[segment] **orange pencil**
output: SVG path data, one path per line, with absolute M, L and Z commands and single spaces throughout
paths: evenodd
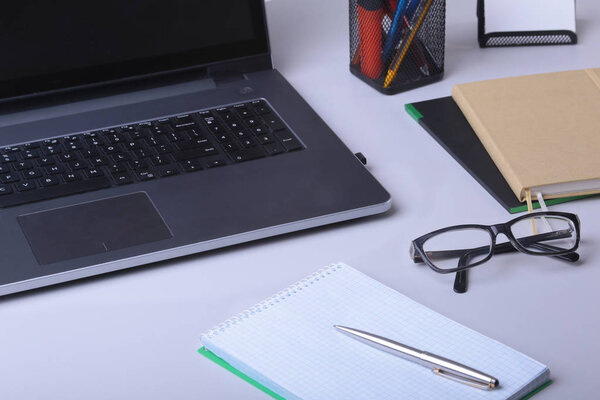
M 413 26 L 407 39 L 403 41 L 403 45 L 398 51 L 396 58 L 392 63 L 389 68 L 385 80 L 384 84 L 384 88 L 388 88 L 396 76 L 399 68 L 421 24 L 424 19 L 427 12 L 433 0 L 428 0 L 418 18 L 418 20 Z

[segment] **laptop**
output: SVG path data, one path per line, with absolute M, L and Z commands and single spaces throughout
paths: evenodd
M 25 0 L 5 6 L 0 16 L 0 196 L 0 296 L 336 222 L 381 213 L 390 208 L 390 195 L 275 68 L 271 59 L 263 0 L 189 0 L 73 1 L 36 2 Z

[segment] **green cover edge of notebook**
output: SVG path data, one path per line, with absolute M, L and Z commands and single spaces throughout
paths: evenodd
M 224 368 L 263 392 L 277 400 L 287 400 L 271 390 L 243 373 L 232 366 L 228 363 L 211 352 L 204 347 L 201 347 L 198 351 L 201 355 L 214 362 L 218 365 Z
M 225 369 L 242 379 L 263 392 L 277 400 L 287 400 L 271 390 L 235 368 L 228 363 L 227 362 L 208 350 L 204 346 L 198 350 L 198 353 Z M 520 400 L 525 400 L 529 399 L 553 383 L 554 381 L 550 380 L 545 383 L 525 396 Z
M 546 205 L 549 206 L 568 202 L 591 197 L 590 195 L 584 195 L 580 196 L 576 196 L 560 198 L 552 199 L 545 200 Z M 519 207 L 510 208 L 510 213 L 515 214 L 513 213 L 518 213 L 528 211 L 528 208 L 526 204 Z M 537 209 L 541 208 L 539 202 L 535 201 L 536 202 L 532 202 L 533 209 Z
M 423 118 L 423 116 L 411 103 L 405 105 L 405 108 L 408 114 L 414 119 L 418 122 L 419 119 Z

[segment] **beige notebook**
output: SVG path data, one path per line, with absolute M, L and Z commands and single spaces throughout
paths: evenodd
M 527 188 L 533 194 L 540 193 L 546 198 L 551 198 L 600 193 L 600 68 L 542 74 L 459 84 L 453 88 L 452 95 L 481 141 L 517 197 L 524 202 Z

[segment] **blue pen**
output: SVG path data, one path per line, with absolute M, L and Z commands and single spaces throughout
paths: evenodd
M 399 39 L 400 39 L 402 30 L 401 28 L 404 15 L 404 11 L 407 5 L 408 0 L 400 0 L 397 6 L 393 21 L 388 35 L 386 41 L 384 45 L 384 60 L 388 61 L 393 55 L 393 51 L 396 46 Z M 416 0 L 409 0 L 412 2 L 416 2 Z
M 394 55 L 394 51 L 401 37 L 403 20 L 406 13 L 406 19 L 410 20 L 418 7 L 420 0 L 401 0 L 398 4 L 389 34 L 384 45 L 384 61 L 389 62 Z

